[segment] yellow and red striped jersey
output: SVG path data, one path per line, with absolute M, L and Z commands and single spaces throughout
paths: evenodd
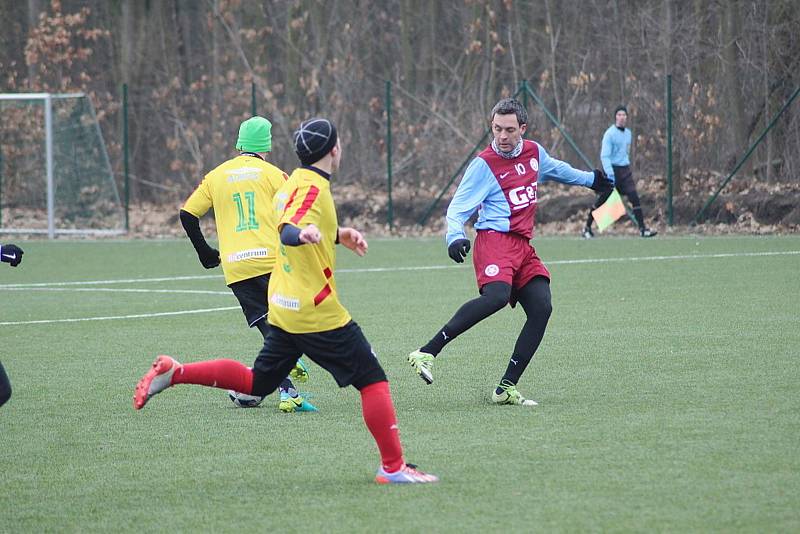
M 268 319 L 270 323 L 290 333 L 307 333 L 328 331 L 344 326 L 352 319 L 339 300 L 334 275 L 336 256 L 335 244 L 338 228 L 337 217 L 328 179 L 311 169 L 301 168 L 295 170 L 287 181 L 274 197 L 278 234 L 285 223 L 302 228 L 312 223 L 320 229 L 321 241 L 316 244 L 304 244 L 297 246 L 280 245 L 275 268 L 270 280 L 268 295 L 270 309 Z

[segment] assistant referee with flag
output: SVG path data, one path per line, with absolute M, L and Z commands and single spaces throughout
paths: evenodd
M 641 237 L 648 238 L 653 237 L 658 233 L 646 227 L 641 203 L 632 174 L 630 167 L 629 153 L 632 140 L 632 134 L 630 129 L 626 128 L 627 116 L 627 108 L 621 104 L 615 110 L 615 123 L 606 130 L 602 139 L 601 158 L 603 169 L 608 177 L 612 180 L 618 193 L 627 197 L 631 204 Z M 612 194 L 612 190 L 605 192 L 599 193 L 589 213 L 582 235 L 586 239 L 593 238 L 592 224 L 593 220 L 592 212 L 604 204 Z

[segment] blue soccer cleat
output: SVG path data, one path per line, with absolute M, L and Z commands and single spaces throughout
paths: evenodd
M 306 400 L 303 396 L 299 395 L 292 397 L 287 391 L 281 391 L 280 396 L 279 408 L 281 412 L 287 413 L 302 412 L 317 412 L 318 410 L 315 406 Z

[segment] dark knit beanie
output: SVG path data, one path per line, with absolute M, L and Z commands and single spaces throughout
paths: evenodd
M 337 132 L 335 126 L 329 120 L 322 118 L 313 118 L 302 123 L 297 131 L 294 132 L 294 139 L 295 151 L 300 161 L 304 165 L 310 165 L 318 161 L 327 155 L 337 143 Z
M 618 106 L 617 106 L 614 112 L 614 115 L 620 111 L 622 111 L 628 114 L 628 111 L 625 105 L 620 105 Z

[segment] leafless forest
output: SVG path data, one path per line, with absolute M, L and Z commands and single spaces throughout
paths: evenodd
M 403 218 L 414 219 L 436 195 L 485 132 L 487 111 L 499 97 L 513 94 L 524 78 L 597 166 L 600 140 L 616 105 L 627 103 L 635 139 L 633 164 L 638 176 L 664 186 L 666 158 L 665 75 L 673 75 L 674 177 L 677 194 L 691 189 L 704 197 L 726 175 L 800 83 L 800 3 L 795 0 L 526 0 L 485 1 L 241 0 L 0 0 L 0 92 L 85 91 L 92 95 L 118 180 L 122 184 L 121 85 L 129 84 L 131 201 L 174 203 L 188 194 L 205 172 L 232 154 L 238 123 L 251 112 L 251 83 L 255 82 L 258 112 L 274 121 L 272 160 L 289 171 L 296 163 L 289 140 L 292 129 L 304 118 L 323 114 L 337 121 L 346 152 L 339 183 L 370 198 L 375 216 L 386 212 L 386 134 L 385 81 L 392 81 L 392 151 L 394 178 Z M 800 173 L 800 98 L 783 116 L 736 180 L 736 184 L 797 184 Z M 531 99 L 531 135 L 559 158 L 586 167 Z

